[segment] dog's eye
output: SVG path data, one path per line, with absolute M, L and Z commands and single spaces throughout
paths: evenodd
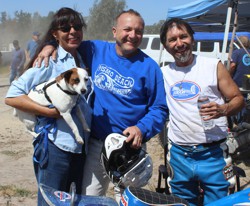
M 77 84 L 81 81 L 79 80 L 81 79 L 77 78 L 73 80 L 75 81 L 74 82 Z
M 86 77 L 84 79 L 85 81 L 89 81 L 87 80 L 90 78 Z

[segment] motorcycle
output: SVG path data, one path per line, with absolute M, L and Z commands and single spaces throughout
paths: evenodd
M 75 185 L 73 182 L 71 185 L 71 191 L 68 193 L 63 191 L 59 191 L 45 185 L 41 184 L 39 187 L 43 197 L 49 206 L 151 206 L 155 205 L 160 206 L 187 206 L 189 205 L 187 201 L 178 197 L 172 195 L 168 195 L 151 191 L 145 189 L 132 187 L 128 186 L 123 193 L 119 204 L 113 199 L 109 197 L 79 195 L 75 193 Z M 243 205 L 245 206 L 250 205 L 250 198 L 249 200 L 250 192 L 250 188 L 246 189 L 223 198 L 206 205 L 204 206 L 238 206 Z

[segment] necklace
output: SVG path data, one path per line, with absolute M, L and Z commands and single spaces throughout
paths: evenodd
M 175 64 L 175 70 L 185 74 L 183 75 L 182 79 L 178 82 L 180 82 L 178 87 L 181 91 L 183 88 L 183 84 L 187 74 L 191 71 L 192 65 L 191 63 L 191 65 L 184 67 L 177 67 Z
M 180 80 L 179 89 L 182 90 L 183 88 L 183 83 L 187 73 L 189 72 L 184 71 L 185 73 L 181 81 Z

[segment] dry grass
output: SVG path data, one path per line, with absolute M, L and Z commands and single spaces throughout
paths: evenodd
M 9 197 L 32 197 L 34 194 L 34 192 L 28 190 L 23 188 L 19 188 L 14 185 L 0 185 L 0 196 Z

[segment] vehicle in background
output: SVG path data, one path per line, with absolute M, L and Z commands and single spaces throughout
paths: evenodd
M 198 54 L 203 56 L 219 58 L 223 61 L 222 50 L 224 36 L 224 32 L 197 32 L 194 34 L 195 44 L 193 50 L 193 54 Z M 140 46 L 140 49 L 156 61 L 161 67 L 166 65 L 174 61 L 173 57 L 164 49 L 160 42 L 160 36 L 157 34 L 144 34 L 143 37 L 142 42 Z M 226 59 L 227 61 L 227 55 L 228 55 L 230 40 L 231 42 L 232 33 L 229 33 L 228 39 Z M 245 35 L 249 37 L 250 39 L 250 32 L 239 32 L 235 34 L 238 36 Z M 239 48 L 239 47 L 235 40 L 233 49 Z

